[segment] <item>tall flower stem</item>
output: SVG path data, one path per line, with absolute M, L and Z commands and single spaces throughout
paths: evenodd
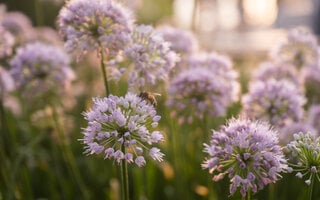
M 125 159 L 122 159 L 121 164 L 121 172 L 122 188 L 122 196 L 123 200 L 129 200 L 129 191 L 128 174 L 127 163 Z M 122 152 L 125 152 L 125 148 L 124 144 L 122 144 L 121 149 Z
M 247 194 L 246 198 L 247 196 L 246 200 L 251 200 L 251 190 L 248 190 Z
M 275 195 L 275 188 L 274 184 L 270 183 L 272 184 L 269 184 L 269 192 L 268 190 L 269 194 L 269 200 L 274 200 L 274 195 L 275 197 L 274 193 Z
M 34 0 L 35 15 L 37 16 L 35 16 L 36 20 L 36 24 L 37 26 L 41 26 L 45 23 L 43 22 L 44 16 L 42 10 L 42 6 L 40 2 L 39 1 L 41 0 Z
M 309 200 L 312 200 L 312 196 L 314 184 L 315 180 L 314 182 L 315 174 L 312 174 L 311 177 L 311 183 L 309 187 L 310 187 L 309 190 Z
M 55 128 L 56 129 L 59 141 L 61 144 L 61 150 L 67 166 L 70 172 L 79 186 L 81 191 L 83 194 L 85 199 L 87 199 L 90 197 L 89 196 L 83 181 L 78 168 L 77 167 L 75 163 L 75 159 L 73 154 L 68 147 L 64 131 L 60 124 L 58 114 L 54 105 L 51 105 L 52 113 L 53 120 Z
M 106 67 L 104 61 L 104 56 L 105 58 L 104 51 L 104 50 L 102 46 L 100 44 L 100 56 L 101 66 L 104 82 L 104 83 L 106 91 L 106 96 L 109 96 L 110 94 L 110 90 L 108 82 L 107 75 Z

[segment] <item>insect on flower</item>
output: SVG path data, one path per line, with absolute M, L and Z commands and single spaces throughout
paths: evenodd
M 158 93 L 154 93 L 143 91 L 144 92 L 140 92 L 139 97 L 143 100 L 147 100 L 145 101 L 149 103 L 153 106 L 156 107 L 157 105 L 157 101 L 155 97 L 156 96 L 160 96 L 162 95 Z

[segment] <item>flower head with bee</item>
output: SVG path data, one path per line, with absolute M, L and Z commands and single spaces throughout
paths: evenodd
M 105 159 L 114 159 L 119 165 L 123 159 L 128 163 L 134 163 L 140 167 L 145 165 L 146 161 L 144 155 L 147 154 L 153 159 L 158 161 L 162 161 L 164 155 L 159 148 L 153 146 L 153 144 L 158 143 L 164 140 L 163 135 L 155 129 L 158 125 L 158 121 L 160 120 L 160 116 L 156 114 L 156 111 L 153 105 L 143 98 L 131 93 L 127 93 L 124 97 L 119 97 L 111 95 L 104 98 L 93 98 L 93 108 L 83 114 L 88 121 L 88 126 L 83 129 L 83 142 L 85 145 L 85 153 L 90 154 L 99 154 L 103 155 Z

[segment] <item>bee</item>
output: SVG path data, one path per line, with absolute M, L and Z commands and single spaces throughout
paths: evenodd
M 142 100 L 146 100 L 149 103 L 155 107 L 157 106 L 157 101 L 155 97 L 155 96 L 159 96 L 161 95 L 157 93 L 153 93 L 144 91 L 142 93 L 141 91 L 139 95 L 138 95 Z

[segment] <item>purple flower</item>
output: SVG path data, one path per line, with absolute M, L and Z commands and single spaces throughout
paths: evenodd
M 171 49 L 177 53 L 181 54 L 181 55 L 194 53 L 195 52 L 199 49 L 199 45 L 197 40 L 195 36 L 189 31 L 166 25 L 158 26 L 157 30 L 163 37 L 165 41 L 169 42 L 171 45 Z
M 176 53 L 170 50 L 170 44 L 164 40 L 160 34 L 153 30 L 152 26 L 141 25 L 136 27 L 132 33 L 132 41 L 125 50 L 124 52 L 127 58 L 132 61 L 134 65 L 133 69 L 129 71 L 129 78 L 128 82 L 131 89 L 135 89 L 137 88 L 141 90 L 148 84 L 155 85 L 157 81 L 164 80 L 168 77 L 170 70 L 172 70 L 179 58 Z
M 282 80 L 286 80 L 293 83 L 295 85 L 299 88 L 303 89 L 303 79 L 299 74 L 298 70 L 292 65 L 288 63 L 277 63 L 272 61 L 268 61 L 260 64 L 260 65 L 255 71 L 254 76 L 254 80 L 262 81 L 264 82 L 270 79 L 274 79 L 278 81 Z
M 3 27 L 13 35 L 17 44 L 22 44 L 31 41 L 35 38 L 35 34 L 34 29 L 30 20 L 27 16 L 20 12 L 5 12 L 2 19 L 0 22 Z
M 191 123 L 194 117 L 201 119 L 206 115 L 219 116 L 225 116 L 227 107 L 237 100 L 239 92 L 239 84 L 236 79 L 238 74 L 231 67 L 231 65 L 226 66 L 215 65 L 214 62 L 203 65 L 199 62 L 191 66 L 188 69 L 177 74 L 170 82 L 168 86 L 168 97 L 167 105 L 175 110 L 172 114 L 178 114 L 181 122 L 187 121 Z
M 307 122 L 302 121 L 302 122 L 295 123 L 291 123 L 287 124 L 279 129 L 280 134 L 279 135 L 279 139 L 281 144 L 287 144 L 291 141 L 293 140 L 294 133 L 295 134 L 301 132 L 307 132 L 316 133 L 316 129 Z
M 93 98 L 93 108 L 83 114 L 88 121 L 88 126 L 83 129 L 83 142 L 85 145 L 85 153 L 90 154 L 100 154 L 104 155 L 105 159 L 113 159 L 118 163 L 125 159 L 128 163 L 136 163 L 136 165 L 140 167 L 146 164 L 144 154 L 148 155 L 153 159 L 162 162 L 164 154 L 159 151 L 161 150 L 153 146 L 153 144 L 165 141 L 163 136 L 159 131 L 153 130 L 156 126 L 160 116 L 157 115 L 154 107 L 150 104 L 136 95 L 128 92 L 124 97 L 119 97 L 111 95 L 104 98 Z
M 68 55 L 62 50 L 54 46 L 43 44 L 38 42 L 36 43 L 31 43 L 17 49 L 17 52 L 10 62 L 11 68 L 11 73 L 17 88 L 22 91 L 25 97 L 34 98 L 40 95 L 56 94 L 60 92 L 63 92 L 70 83 L 74 78 L 74 73 L 69 65 L 70 61 Z
M 116 55 L 121 50 L 123 50 L 126 45 L 130 40 L 130 34 L 133 24 L 133 18 L 130 11 L 125 8 L 119 3 L 117 1 L 109 0 L 70 0 L 61 10 L 58 17 L 58 23 L 60 31 L 66 39 L 65 47 L 69 53 L 79 50 L 82 54 L 100 47 L 108 50 L 111 55 Z
M 0 59 L 1 59 L 7 56 L 10 56 L 12 52 L 12 49 L 14 45 L 15 41 L 13 35 L 2 27 L 0 25 Z
M 318 49 L 317 40 L 315 36 L 307 30 L 300 28 L 294 29 L 289 32 L 288 31 L 287 40 L 279 44 L 271 53 L 271 57 L 275 60 L 283 62 L 287 62 L 293 65 L 299 69 L 314 63 L 319 59 L 319 53 Z
M 227 175 L 230 180 L 230 192 L 232 196 L 239 187 L 242 196 L 245 196 L 248 191 L 256 192 L 261 189 L 267 184 L 276 182 L 280 177 L 281 179 L 280 172 L 286 172 L 288 167 L 280 146 L 278 144 L 277 132 L 271 129 L 268 124 L 242 119 L 231 119 L 226 126 L 224 126 L 218 131 L 213 131 L 210 144 L 204 144 L 205 146 L 204 152 L 208 154 L 208 156 L 202 166 L 204 169 L 208 169 L 210 173 L 214 174 L 213 180 L 216 181 Z
M 292 83 L 285 80 L 275 81 L 277 80 L 271 79 L 264 82 L 260 81 L 255 81 L 250 84 L 249 93 L 244 96 L 242 100 L 243 106 L 243 111 L 246 116 L 252 119 L 268 120 L 272 124 L 280 127 L 286 124 L 293 122 L 297 122 L 301 120 L 304 112 L 303 107 L 306 101 L 305 97 L 301 93 Z
M 305 133 L 301 132 L 294 135 L 294 140 L 289 143 L 286 147 L 290 158 L 290 161 L 289 165 L 292 165 L 293 170 L 297 172 L 296 176 L 299 178 L 307 177 L 307 180 L 304 182 L 308 185 L 310 185 L 315 176 L 320 183 L 320 138 L 309 132 Z
M 2 67 L 0 65 L 0 98 L 1 100 L 2 96 L 5 92 L 9 92 L 13 90 L 14 88 L 14 82 L 9 72 Z

